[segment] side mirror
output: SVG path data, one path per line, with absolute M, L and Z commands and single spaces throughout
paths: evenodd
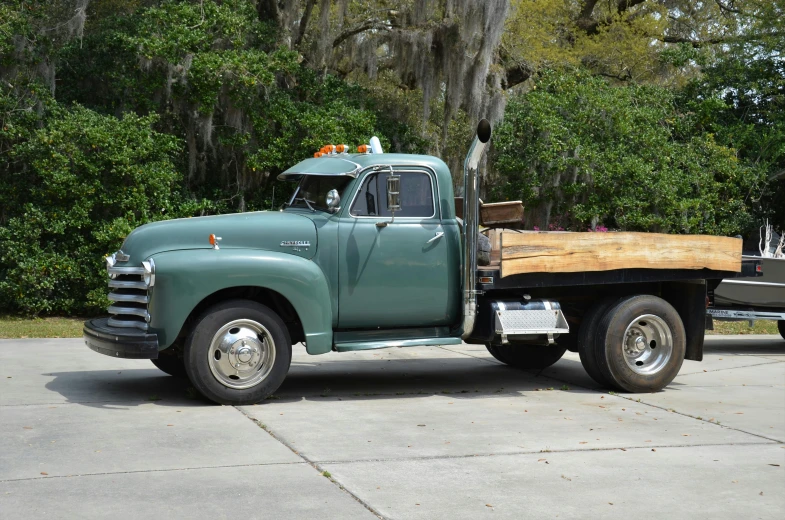
M 331 189 L 326 196 L 326 202 L 327 208 L 332 212 L 336 212 L 339 208 L 340 202 L 341 200 L 339 192 L 335 189 Z
M 391 174 L 387 178 L 387 208 L 392 213 L 394 219 L 394 213 L 401 210 L 400 195 L 400 175 Z

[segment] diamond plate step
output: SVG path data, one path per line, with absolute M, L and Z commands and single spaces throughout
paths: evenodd
M 539 310 L 495 310 L 495 332 L 504 336 L 512 335 L 535 334 L 560 334 L 569 332 L 569 327 L 561 309 L 543 309 Z

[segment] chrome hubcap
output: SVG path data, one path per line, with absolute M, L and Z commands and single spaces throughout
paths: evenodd
M 624 357 L 627 364 L 633 372 L 643 375 L 651 375 L 657 373 L 665 367 L 671 358 L 673 350 L 673 342 L 672 333 L 666 322 L 661 318 L 655 315 L 641 315 L 634 320 L 626 327 L 623 343 Z
M 269 331 L 259 323 L 252 320 L 235 320 L 221 327 L 212 339 L 208 355 L 208 363 L 213 376 L 222 384 L 230 388 L 239 389 L 247 389 L 260 383 L 269 375 L 275 360 L 275 346 Z

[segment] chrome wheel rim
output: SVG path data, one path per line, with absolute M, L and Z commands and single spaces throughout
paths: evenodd
M 224 386 L 235 389 L 246 389 L 257 385 L 266 379 L 271 372 L 275 359 L 275 345 L 271 335 L 267 329 L 259 323 L 252 320 L 243 319 L 230 322 L 221 327 L 214 336 L 208 350 L 208 364 L 213 375 Z
M 655 315 L 647 314 L 638 317 L 630 322 L 626 329 L 623 340 L 623 351 L 625 360 L 629 368 L 634 372 L 641 375 L 650 375 L 655 374 L 664 368 L 670 360 L 673 353 L 673 337 L 670 328 L 663 319 Z

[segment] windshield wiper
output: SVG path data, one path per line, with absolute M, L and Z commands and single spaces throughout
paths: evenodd
M 312 201 L 310 201 L 307 199 L 303 197 L 304 198 L 294 198 L 291 202 L 303 201 L 306 205 L 312 212 L 317 212 L 311 204 Z M 291 203 L 288 205 L 291 206 Z

